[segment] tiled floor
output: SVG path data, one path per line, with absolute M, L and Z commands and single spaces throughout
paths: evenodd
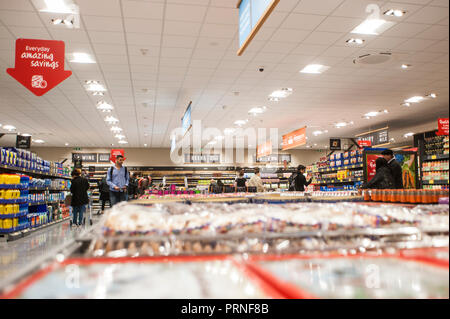
M 0 242 L 0 286 L 6 279 L 10 278 L 39 259 L 48 254 L 58 247 L 73 240 L 76 235 L 81 232 L 84 228 L 70 228 L 70 223 L 67 219 L 67 221 L 56 224 L 35 232 L 27 236 L 11 242 Z M 97 221 L 97 216 L 93 216 L 93 221 Z

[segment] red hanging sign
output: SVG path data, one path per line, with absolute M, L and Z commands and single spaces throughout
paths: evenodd
M 272 143 L 273 142 L 269 141 L 263 144 L 259 145 L 258 144 L 257 151 L 257 158 L 259 158 L 273 154 L 272 153 Z
M 358 145 L 362 148 L 366 147 L 370 147 L 372 146 L 372 142 L 369 140 L 360 140 L 359 142 L 358 140 Z
M 37 96 L 42 96 L 73 74 L 72 72 L 64 70 L 65 48 L 65 43 L 62 41 L 33 39 L 16 39 L 16 49 L 15 68 L 8 68 L 6 72 Z
M 439 119 L 438 120 L 438 132 L 436 133 L 438 136 L 449 135 L 449 118 L 441 118 Z
M 114 163 L 116 163 L 116 158 L 118 155 L 122 155 L 124 158 L 124 160 L 127 159 L 123 156 L 125 155 L 125 153 L 123 149 L 112 149 L 111 151 L 110 160 Z

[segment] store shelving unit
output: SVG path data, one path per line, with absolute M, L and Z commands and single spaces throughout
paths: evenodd
M 2 218 L 11 218 L 28 217 L 28 223 L 7 229 L 0 229 L 0 240 L 11 241 L 25 236 L 33 232 L 68 219 L 68 217 L 57 220 L 53 220 L 53 214 L 47 223 L 33 225 L 31 219 L 36 216 L 44 213 L 32 213 L 28 210 L 26 213 L 22 212 L 17 214 L 2 215 Z M 71 178 L 63 175 L 44 172 L 5 165 L 1 164 L 0 167 L 0 173 L 17 173 L 34 177 L 34 178 L 53 179 L 61 179 L 70 180 Z M 28 204 L 28 208 L 43 205 L 47 205 L 47 215 L 49 212 L 49 205 L 52 213 L 60 211 L 60 205 L 63 200 L 47 201 L 48 200 L 42 201 L 31 202 L 26 199 L 20 198 L 22 199 L 8 201 L 4 200 L 0 203 L 5 204 L 11 203 L 14 201 L 18 204 Z M 51 192 L 67 192 L 69 189 L 59 188 L 37 187 L 22 187 L 22 184 L 18 189 L 26 190 L 31 193 L 45 193 L 49 194 Z
M 436 130 L 418 134 L 414 135 L 414 142 L 419 151 L 420 183 L 420 188 L 431 189 L 448 189 L 449 185 L 449 136 L 438 136 Z

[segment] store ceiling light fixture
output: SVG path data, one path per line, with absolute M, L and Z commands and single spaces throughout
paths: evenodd
M 422 96 L 416 96 L 412 97 L 404 101 L 406 103 L 418 103 L 422 102 L 425 98 Z
M 266 111 L 266 107 L 265 106 L 263 107 L 255 107 L 251 109 L 250 109 L 248 113 L 254 116 L 256 116 L 260 114 L 262 114 Z
M 402 64 L 401 68 L 402 66 L 402 69 L 407 69 L 411 67 L 413 65 L 407 64 Z
M 270 100 L 270 98 L 277 99 L 276 101 L 279 101 L 279 99 L 286 98 L 290 96 L 293 92 L 293 89 L 291 88 L 282 88 L 281 90 L 277 90 L 273 92 L 272 93 L 269 97 Z
M 411 103 L 405 102 L 406 103 L 402 103 L 401 106 L 408 107 L 412 106 L 411 105 Z
M 246 124 L 248 121 L 249 120 L 238 120 L 233 123 L 238 126 L 242 126 Z
M 320 64 L 312 64 L 308 65 L 303 69 L 299 72 L 301 73 L 314 74 L 320 74 L 326 71 L 331 68 L 329 66 L 325 66 Z
M 388 114 L 389 112 L 388 110 L 385 110 L 381 111 L 372 111 L 367 113 L 362 117 L 366 119 L 371 119 L 371 118 L 379 116 L 383 114 Z
M 350 122 L 341 122 L 335 123 L 335 127 L 339 129 L 340 128 L 346 127 L 354 124 L 354 122 L 352 121 Z
M 120 139 L 120 140 L 125 138 L 125 136 L 121 134 L 117 134 L 116 136 L 115 134 L 115 138 Z
M 70 62 L 75 63 L 94 64 L 97 62 L 88 54 L 86 53 L 74 52 L 76 53 L 72 53 L 72 58 L 70 61 Z
M 123 131 L 122 128 L 121 128 L 117 126 L 113 126 L 112 128 L 111 126 L 111 131 L 115 133 L 119 133 Z
M 85 82 L 85 87 L 87 91 L 96 92 L 105 92 L 107 91 L 105 87 L 97 81 L 91 80 L 89 80 Z
M 415 135 L 414 134 L 414 133 L 411 132 L 409 133 L 404 134 L 404 138 L 409 138 Z
M 119 122 L 120 121 L 116 118 L 112 116 L 108 116 L 105 118 L 105 122 L 106 122 L 110 124 L 114 124 Z
M 4 125 L 3 128 L 4 129 L 11 132 L 12 131 L 16 130 L 16 127 L 12 125 Z
M 103 112 L 111 112 L 114 108 L 113 106 L 104 101 L 101 101 L 97 103 L 97 109 Z
M 387 21 L 383 19 L 372 18 L 368 18 L 364 21 L 354 29 L 350 32 L 353 34 L 375 35 L 376 35 L 380 34 L 386 30 L 395 23 Z
M 117 143 L 122 144 L 128 144 L 128 142 L 124 140 L 121 140 Z
M 40 139 L 36 139 L 38 140 L 32 140 L 34 143 L 41 144 L 45 143 L 45 141 Z
M 318 131 L 314 131 L 313 134 L 314 136 L 318 136 L 323 134 L 328 133 L 328 130 L 320 131 L 322 130 L 316 130 Z
M 33 134 L 25 133 L 19 133 L 18 135 L 25 137 L 31 137 L 32 135 Z
M 56 13 L 73 14 L 77 14 L 77 6 L 72 3 L 71 1 L 63 0 L 44 0 L 45 6 L 45 8 L 40 10 L 42 12 Z
M 102 92 L 93 92 L 93 94 L 92 92 L 93 96 L 102 96 L 106 95 Z
M 353 45 L 360 45 L 364 44 L 365 40 L 363 39 L 355 38 L 351 38 L 346 41 L 346 43 Z
M 385 10 L 384 15 L 388 16 L 401 17 L 405 15 L 406 13 L 407 12 L 399 9 L 390 9 L 386 11 Z
M 432 98 L 433 99 L 437 98 L 437 94 L 433 93 L 431 93 L 425 96 L 428 98 Z

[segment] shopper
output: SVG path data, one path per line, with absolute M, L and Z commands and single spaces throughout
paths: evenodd
M 309 181 L 307 181 L 305 176 L 304 176 L 306 169 L 306 167 L 300 164 L 297 168 L 297 172 L 295 173 L 294 174 L 290 180 L 291 180 L 293 185 L 290 185 L 290 190 L 293 191 L 304 192 L 306 187 L 310 185 L 312 181 L 311 177 Z
M 139 175 L 136 173 L 134 173 L 131 177 L 129 181 L 128 192 L 128 194 L 129 198 L 134 199 L 136 199 L 138 196 L 138 191 Z
M 240 170 L 238 176 L 235 181 L 235 188 L 236 192 L 246 192 L 246 191 L 247 185 L 248 187 L 247 181 L 244 177 L 244 170 Z
M 128 190 L 127 192 L 130 177 L 127 168 L 123 166 L 124 158 L 121 154 L 116 157 L 116 162 L 115 166 L 109 168 L 107 175 L 107 183 L 110 188 L 110 197 L 111 205 L 113 206 L 120 202 L 128 200 Z
M 144 176 L 140 179 L 138 183 L 138 192 L 140 196 L 144 195 L 146 190 L 148 190 L 151 185 L 152 181 L 151 177 L 148 175 Z
M 106 174 L 98 183 L 99 191 L 100 193 L 101 209 L 98 214 L 103 214 L 105 209 L 106 203 L 108 200 L 109 206 L 111 209 L 110 190 L 110 189 L 107 183 L 107 179 Z
M 255 175 L 251 177 L 251 178 L 248 184 L 249 187 L 256 187 L 257 192 L 264 192 L 265 190 L 265 189 L 264 185 L 260 176 L 260 170 L 261 169 L 257 168 L 255 170 Z
M 217 185 L 218 189 L 218 193 L 220 193 L 220 194 L 224 192 L 224 186 L 225 186 L 223 182 L 219 179 L 218 178 Z
M 390 168 L 389 169 L 388 162 L 382 157 L 376 159 L 376 174 L 369 182 L 365 184 L 362 188 L 367 189 L 393 189 L 395 184 L 394 178 Z
M 73 218 L 72 225 L 81 226 L 83 222 L 83 216 L 86 209 L 86 205 L 89 203 L 88 193 L 89 187 L 89 182 L 85 178 L 81 176 L 81 172 L 79 169 L 75 169 L 72 173 L 72 178 L 73 178 L 70 189 L 71 195 L 72 193 L 71 205 L 73 209 Z
M 382 154 L 387 163 L 389 168 L 390 168 L 394 181 L 393 189 L 402 189 L 404 188 L 403 183 L 403 173 L 401 165 L 397 162 L 394 156 L 394 152 L 391 150 L 386 150 L 382 152 Z

